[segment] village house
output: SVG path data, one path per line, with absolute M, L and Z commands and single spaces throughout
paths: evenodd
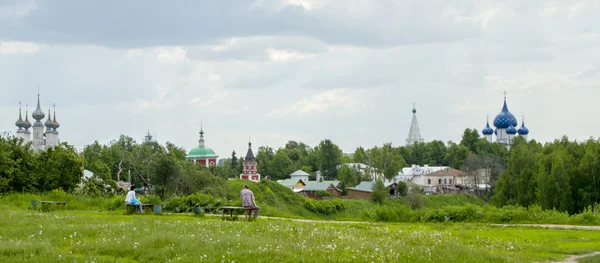
M 375 182 L 376 181 L 364 181 L 355 187 L 347 188 L 347 193 L 346 197 L 354 199 L 371 199 L 372 194 L 373 192 L 372 188 Z M 397 183 L 388 180 L 384 180 L 384 185 L 386 189 L 390 194 L 392 196 L 396 195 Z
M 320 182 L 312 181 L 303 188 L 300 192 L 300 194 L 304 195 L 309 198 L 317 200 L 321 200 L 328 196 L 321 195 L 326 192 L 332 197 L 339 198 L 341 195 L 341 191 L 339 190 L 340 182 L 338 181 L 326 181 Z

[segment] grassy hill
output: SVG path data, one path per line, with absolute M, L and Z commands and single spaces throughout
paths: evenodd
M 309 199 L 276 182 L 268 180 L 264 180 L 258 183 L 241 180 L 229 180 L 228 183 L 229 192 L 227 196 L 228 200 L 237 200 L 236 204 L 240 205 L 239 197 L 239 193 L 244 184 L 248 185 L 249 189 L 253 191 L 258 204 L 263 211 L 263 215 L 293 218 L 326 219 L 347 220 L 373 220 L 396 221 L 392 219 L 397 217 L 388 218 L 381 215 L 394 211 L 399 214 L 412 210 L 410 207 L 409 200 L 402 198 L 387 201 L 382 205 L 377 205 L 369 200 L 335 199 L 317 201 Z M 442 195 L 438 196 L 423 196 L 424 205 L 420 209 L 435 209 L 447 206 L 460 206 L 468 204 L 478 206 L 484 204 L 479 198 L 469 195 Z

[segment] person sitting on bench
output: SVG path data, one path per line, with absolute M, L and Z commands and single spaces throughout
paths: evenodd
M 142 205 L 140 201 L 136 199 L 135 194 L 135 187 L 133 184 L 130 188 L 130 190 L 127 194 L 125 201 L 126 204 L 135 205 L 139 206 L 139 212 L 142 213 Z
M 249 216 L 252 216 L 252 211 L 254 211 L 254 218 L 258 218 L 259 214 L 261 210 L 256 204 L 253 192 L 249 190 L 247 185 L 244 185 L 243 188 L 240 193 L 240 197 L 242 201 L 242 206 L 246 209 L 252 209 Z

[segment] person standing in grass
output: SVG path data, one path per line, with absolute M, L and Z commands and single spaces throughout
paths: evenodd
M 142 205 L 140 201 L 136 199 L 135 192 L 135 187 L 133 184 L 130 188 L 130 191 L 127 193 L 125 201 L 126 204 L 138 205 L 139 207 L 139 212 L 142 213 Z
M 254 195 L 252 191 L 248 189 L 248 185 L 244 185 L 243 188 L 240 193 L 240 197 L 242 202 L 243 207 L 247 209 L 252 208 L 254 212 L 254 218 L 258 217 L 261 210 L 256 204 Z M 252 212 L 250 212 L 250 216 L 252 216 Z

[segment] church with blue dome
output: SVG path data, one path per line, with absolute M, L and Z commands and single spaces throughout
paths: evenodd
M 520 128 L 517 129 L 518 125 L 518 122 L 516 118 L 508 109 L 506 99 L 506 91 L 504 94 L 504 102 L 503 107 L 500 113 L 495 117 L 493 121 L 493 125 L 496 129 L 492 129 L 489 124 L 489 118 L 485 127 L 482 131 L 482 133 L 488 142 L 493 143 L 493 137 L 495 134 L 496 142 L 503 144 L 510 148 L 511 141 L 516 135 L 523 137 L 526 141 L 529 131 L 524 122 L 524 117 Z

